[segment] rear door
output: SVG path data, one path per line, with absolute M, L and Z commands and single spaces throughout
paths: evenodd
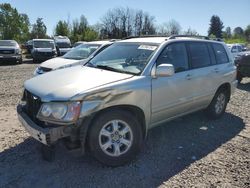
M 192 80 L 192 85 L 191 89 L 193 90 L 193 100 L 194 108 L 202 108 L 206 107 L 209 103 L 214 92 L 215 86 L 214 81 L 215 83 L 218 78 L 218 71 L 216 64 L 215 56 L 214 55 L 213 50 L 210 45 L 206 42 L 202 42 L 199 41 L 195 42 L 189 42 L 188 44 L 189 60 L 191 68 L 190 75 L 190 80 Z

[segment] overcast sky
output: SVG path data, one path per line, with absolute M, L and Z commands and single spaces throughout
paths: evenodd
M 0 3 L 10 3 L 12 6 L 17 8 L 20 13 L 25 13 L 29 16 L 31 23 L 34 23 L 37 17 L 42 17 L 47 27 L 47 33 L 52 36 L 56 23 L 60 20 L 72 20 L 81 16 L 79 15 L 85 15 L 90 25 L 100 22 L 101 17 L 110 9 L 117 7 L 127 7 L 135 9 L 141 9 L 146 12 L 155 17 L 156 24 L 160 24 L 164 22 L 168 22 L 169 20 L 173 19 L 180 23 L 182 30 L 186 30 L 190 27 L 195 30 L 200 34 L 207 35 L 207 31 L 209 26 L 209 22 L 212 15 L 218 15 L 223 22 L 225 27 L 230 26 L 232 29 L 238 26 L 242 27 L 243 29 L 248 25 L 250 25 L 250 0 L 175 0 L 4 0 L 6 1 L 0 0 Z

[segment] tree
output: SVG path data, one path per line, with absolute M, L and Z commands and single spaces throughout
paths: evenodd
M 28 16 L 26 14 L 22 14 L 18 13 L 17 9 L 12 7 L 11 6 L 10 4 L 6 3 L 2 4 L 0 4 L 0 38 L 5 39 L 13 39 L 18 41 L 19 42 L 23 42 L 29 38 L 29 26 L 30 24 Z
M 180 24 L 177 21 L 173 20 L 168 21 L 170 22 L 162 23 L 164 24 L 160 25 L 158 31 L 159 29 L 158 33 L 162 35 L 167 35 L 167 36 L 180 34 L 181 32 L 181 28 Z
M 147 13 L 146 13 L 141 10 L 135 10 L 128 8 L 129 7 L 125 8 L 119 7 L 121 8 L 116 8 L 108 10 L 106 14 L 102 17 L 101 24 L 102 24 L 102 28 L 100 31 L 100 37 L 103 38 L 123 38 L 132 35 L 148 35 L 155 34 L 156 30 L 154 24 L 155 20 L 153 16 L 151 16 Z
M 234 35 L 237 36 L 243 36 L 244 34 L 244 30 L 240 27 L 236 27 L 234 30 Z
M 84 35 L 84 40 L 87 41 L 92 41 L 98 39 L 98 34 L 93 28 L 89 27 L 85 30 Z
M 81 15 L 80 20 L 78 19 L 73 20 L 72 27 L 72 29 L 70 37 L 71 41 L 75 42 L 78 41 L 82 41 L 86 39 L 84 39 L 85 37 L 85 31 L 88 27 L 88 22 L 85 16 L 83 15 Z
M 250 41 L 250 25 L 248 25 L 244 32 L 245 35 L 248 41 Z
M 65 21 L 60 20 L 57 24 L 55 30 L 55 35 L 69 36 L 70 32 L 70 28 L 68 23 Z
M 42 22 L 42 18 L 37 18 L 35 25 L 34 23 L 33 26 L 31 33 L 31 37 L 34 38 L 47 38 L 46 31 L 47 33 L 47 28 L 43 21 Z
M 230 27 L 226 27 L 225 32 L 227 38 L 231 38 L 232 36 L 231 28 Z
M 209 36 L 213 34 L 214 36 L 215 34 L 216 38 L 222 38 L 222 29 L 224 28 L 223 23 L 219 17 L 220 16 L 213 15 L 210 20 L 210 26 L 208 32 L 208 34 Z
M 198 36 L 199 35 L 198 32 L 190 28 L 188 28 L 188 30 L 183 32 L 184 36 L 185 35 Z

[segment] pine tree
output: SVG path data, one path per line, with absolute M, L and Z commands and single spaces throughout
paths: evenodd
M 219 16 L 213 15 L 210 20 L 210 26 L 208 32 L 209 37 L 211 35 L 215 35 L 217 39 L 218 38 L 222 38 L 222 29 L 224 28 L 223 23 L 220 19 Z

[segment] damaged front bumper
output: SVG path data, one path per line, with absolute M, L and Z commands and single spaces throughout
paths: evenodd
M 18 105 L 17 108 L 17 112 L 18 118 L 21 123 L 33 138 L 46 145 L 51 145 L 57 141 L 58 140 L 65 137 L 70 136 L 71 129 L 69 126 L 49 127 L 44 128 L 38 125 L 34 122 L 32 120 L 25 112 L 22 105 Z

